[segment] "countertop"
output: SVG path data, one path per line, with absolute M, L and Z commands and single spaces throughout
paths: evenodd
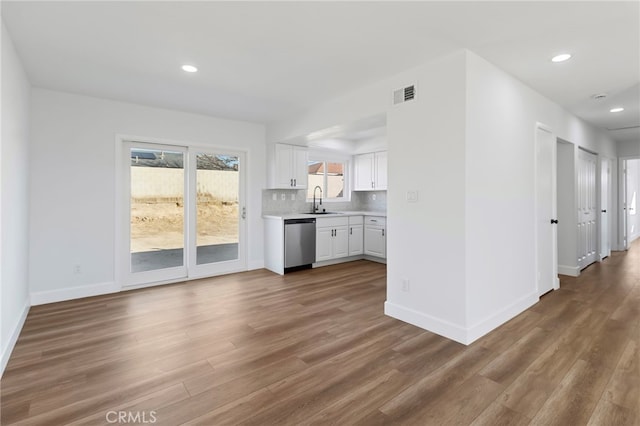
M 387 212 L 365 211 L 336 211 L 335 214 L 323 214 L 301 213 L 272 214 L 266 214 L 262 216 L 265 219 L 275 219 L 284 220 L 288 219 L 317 218 L 345 217 L 352 216 L 370 216 L 387 217 Z

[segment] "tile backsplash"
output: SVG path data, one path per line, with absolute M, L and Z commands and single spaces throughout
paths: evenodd
M 272 214 L 295 213 L 311 212 L 312 208 L 312 202 L 307 202 L 306 197 L 306 190 L 299 190 L 281 189 L 277 190 L 269 189 L 262 190 L 262 214 Z M 322 207 L 330 211 L 363 211 L 386 212 L 387 195 L 385 191 L 353 191 L 350 202 L 325 202 Z

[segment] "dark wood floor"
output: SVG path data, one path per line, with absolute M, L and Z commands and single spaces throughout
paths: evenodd
M 159 425 L 198 424 L 305 425 L 310 424 L 535 425 L 640 425 L 640 243 L 627 253 L 615 253 L 603 263 L 592 265 L 578 278 L 563 277 L 560 289 L 544 297 L 541 302 L 493 332 L 467 347 L 383 315 L 386 266 L 362 261 L 278 276 L 263 270 L 32 308 L 1 383 L 2 424 L 49 425 L 76 424 L 107 424 L 121 412 L 130 420 L 152 421 Z

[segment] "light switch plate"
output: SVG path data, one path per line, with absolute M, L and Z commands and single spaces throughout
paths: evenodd
M 407 196 L 406 194 L 407 200 L 407 202 L 418 202 L 418 191 L 407 191 Z

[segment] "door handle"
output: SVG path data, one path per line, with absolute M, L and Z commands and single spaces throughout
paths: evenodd
M 551 224 L 558 224 L 558 220 L 556 219 L 551 219 Z
M 350 228 L 350 235 L 352 235 L 352 228 Z
M 293 187 L 294 186 L 293 183 L 293 179 L 290 179 L 290 186 Z
M 608 211 L 605 209 L 600 211 L 603 213 L 606 213 Z

